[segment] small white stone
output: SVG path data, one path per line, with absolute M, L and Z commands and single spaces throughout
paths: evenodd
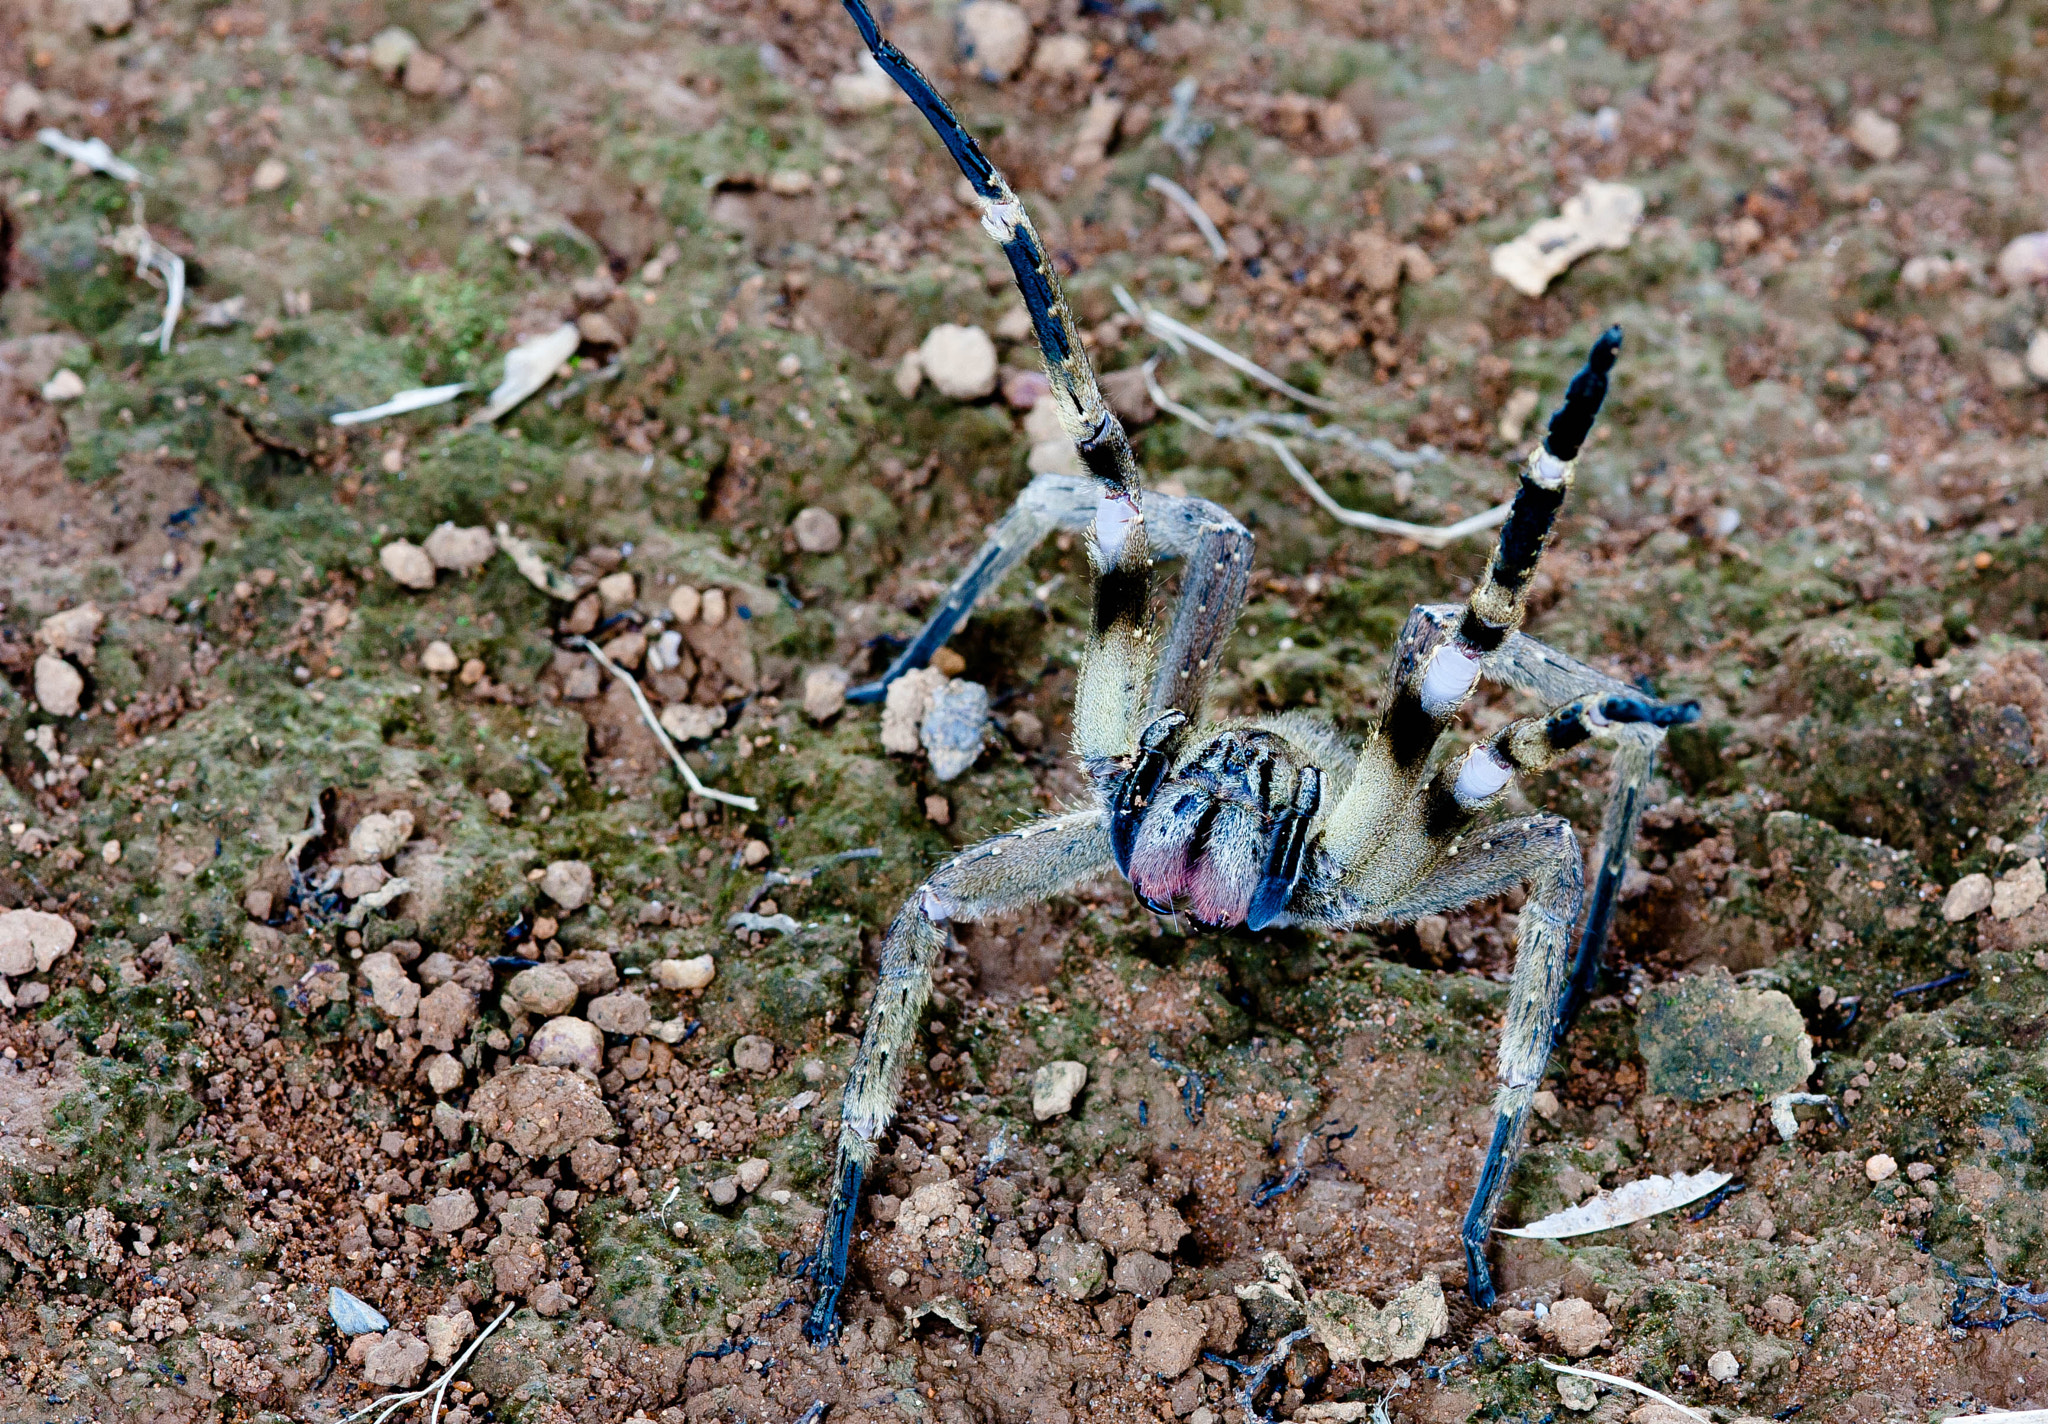
M 850 675 L 839 667 L 822 667 L 810 670 L 806 675 L 803 688 L 802 703 L 805 714 L 814 721 L 822 723 L 837 715 L 845 706 L 845 695 L 850 683 Z
M 348 845 L 350 861 L 357 864 L 370 864 L 385 861 L 394 856 L 410 837 L 415 824 L 412 812 L 403 808 L 389 813 L 372 813 L 360 819 L 350 833 Z
M 633 603 L 637 595 L 636 583 L 633 574 L 624 570 L 606 576 L 598 581 L 597 590 L 605 606 L 609 609 L 618 609 Z
M 1047 37 L 1039 43 L 1031 59 L 1031 69 L 1037 73 L 1059 79 L 1080 77 L 1090 70 L 1091 45 L 1086 36 L 1073 33 L 1063 33 Z
M 1852 144 L 1867 157 L 1877 162 L 1888 162 L 1900 152 L 1904 140 L 1900 125 L 1872 109 L 1864 108 L 1853 113 L 1849 126 L 1848 136 Z
M 724 590 L 720 588 L 708 588 L 702 591 L 699 618 L 706 627 L 716 627 L 722 625 L 729 611 L 729 601 Z
M 85 384 L 81 376 L 68 368 L 60 368 L 41 386 L 41 394 L 44 400 L 51 403 L 63 403 L 79 399 L 85 392 Z
M 1034 1073 L 1031 1084 L 1032 1107 L 1035 1120 L 1042 1122 L 1065 1114 L 1070 1110 L 1076 1097 L 1087 1081 L 1087 1068 L 1083 1063 L 1070 1060 L 1056 1060 L 1045 1065 Z
M 481 526 L 461 527 L 445 521 L 429 535 L 424 544 L 425 552 L 437 568 L 464 574 L 473 573 L 485 565 L 497 551 L 496 540 L 489 530 Z
M 34 687 L 36 699 L 44 711 L 54 716 L 70 717 L 78 713 L 85 686 L 83 676 L 63 658 L 53 653 L 45 653 L 38 657 L 34 665 Z
M 1739 1377 L 1741 1368 L 1739 1360 L 1731 1351 L 1725 1349 L 1713 1352 L 1707 1363 L 1707 1371 L 1710 1377 L 1718 1383 L 1730 1383 Z
M 1995 388 L 2008 392 L 2022 390 L 2030 384 L 2030 373 L 2024 359 L 2000 347 L 1988 347 L 1984 352 L 1983 358 L 1986 374 Z
M 2048 876 L 2040 859 L 2034 858 L 2001 876 L 1994 886 L 1991 913 L 1994 919 L 2002 921 L 2014 919 L 2032 909 L 2048 895 Z
M 2048 382 L 2048 330 L 2037 330 L 2031 338 L 2023 359 L 2023 366 L 2027 373 L 2037 381 Z
M 577 985 L 568 973 L 557 964 L 541 964 L 519 971 L 506 984 L 500 996 L 514 1007 L 548 1018 L 566 1014 L 574 1008 L 578 995 Z
M 102 844 L 100 854 L 104 863 L 111 866 L 120 862 L 123 852 L 122 843 L 117 839 L 109 839 Z
M 788 197 L 803 196 L 812 191 L 814 180 L 810 173 L 798 169 L 779 169 L 770 173 L 767 183 L 768 190 L 775 195 Z
M 716 964 L 713 955 L 706 954 L 687 959 L 666 959 L 658 961 L 651 967 L 651 975 L 662 989 L 673 991 L 700 990 L 712 983 L 716 973 Z
M 1022 66 L 1031 45 L 1031 23 L 1023 8 L 1006 0 L 971 0 L 959 10 L 956 19 L 956 38 L 961 59 L 982 79 L 991 83 L 1009 79 Z
M 258 193 L 269 193 L 280 189 L 290 178 L 289 164 L 273 155 L 261 161 L 252 174 L 251 189 Z
M 679 741 L 696 741 L 710 736 L 724 725 L 727 717 L 722 707 L 706 707 L 685 703 L 672 703 L 664 708 L 659 719 L 662 726 L 669 735 Z
M 833 75 L 830 90 L 834 106 L 844 112 L 855 115 L 874 113 L 906 101 L 899 88 L 880 67 L 870 54 L 863 50 L 857 57 L 855 71 Z
M 385 544 L 379 551 L 379 562 L 389 576 L 402 586 L 421 591 L 432 589 L 435 582 L 435 564 L 431 557 L 419 546 L 405 540 L 395 540 Z
M 418 39 L 408 30 L 394 25 L 378 33 L 370 43 L 368 56 L 371 67 L 388 79 L 394 78 L 407 62 L 421 48 Z
M 1864 1172 L 1868 1180 L 1874 1183 L 1882 1182 L 1894 1176 L 1898 1170 L 1896 1160 L 1888 1154 L 1878 1153 L 1869 1158 L 1864 1165 Z
M 987 332 L 976 326 L 941 324 L 928 333 L 918 349 L 918 362 L 923 373 L 943 396 L 960 401 L 979 400 L 991 394 L 997 385 L 998 362 L 995 344 Z M 979 5 L 992 0 L 976 0 Z
M 696 588 L 686 585 L 680 585 L 669 595 L 668 606 L 677 624 L 689 624 L 698 618 L 702 604 L 702 596 Z
M 1970 918 L 1990 907 L 1994 897 L 1993 883 L 1988 875 L 1981 873 L 1972 873 L 1961 878 L 1950 887 L 1943 901 L 1941 912 L 1946 921 L 1956 923 Z
M 767 1179 L 770 1172 L 770 1163 L 764 1159 L 756 1157 L 741 1162 L 736 1169 L 735 1174 L 742 1190 L 748 1193 L 754 1193 Z
M 830 511 L 816 505 L 801 510 L 792 522 L 792 532 L 799 548 L 809 554 L 824 554 L 833 552 L 840 548 L 843 541 L 843 534 L 838 518 Z
M 582 1019 L 570 1016 L 560 1016 L 548 1020 L 535 1031 L 528 1044 L 528 1052 L 535 1061 L 543 1066 L 564 1067 L 598 1073 L 603 1067 L 603 1035 L 597 1027 Z
M 893 374 L 892 381 L 895 390 L 905 400 L 913 399 L 921 388 L 924 376 L 918 349 L 912 348 L 904 353 L 900 359 Z
M 540 890 L 565 910 L 573 911 L 587 903 L 594 889 L 594 873 L 586 863 L 579 861 L 555 861 L 547 866 L 539 883 Z
M 639 1034 L 646 1030 L 653 1018 L 646 1001 L 640 994 L 621 989 L 594 999 L 586 1007 L 586 1014 L 591 1023 L 605 1033 L 624 1036 Z
M 77 931 L 70 921 L 59 915 L 32 909 L 0 910 L 0 974 L 17 977 L 32 972 L 45 972 L 76 944 Z
M 421 664 L 426 671 L 437 674 L 445 674 L 455 672 L 460 666 L 460 659 L 450 644 L 443 640 L 434 640 L 429 643 L 423 652 Z
M 2014 238 L 2002 248 L 1996 263 L 1997 274 L 2010 286 L 2021 286 L 2048 279 L 2048 231 L 2023 234 Z
M 348 866 L 344 868 L 340 888 L 344 897 L 353 900 L 373 893 L 391 878 L 390 873 L 378 864 Z

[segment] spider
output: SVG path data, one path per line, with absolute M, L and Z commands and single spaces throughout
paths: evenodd
M 1494 1131 L 1461 1233 L 1471 1298 L 1484 1308 L 1496 1297 L 1484 1249 L 1550 1055 L 1593 984 L 1664 728 L 1697 719 L 1697 703 L 1663 703 L 1519 632 L 1531 582 L 1603 399 L 1623 339 L 1618 326 L 1601 334 L 1525 466 L 1496 550 L 1468 602 L 1417 606 L 1393 648 L 1383 713 L 1360 744 L 1302 713 L 1212 721 L 1205 693 L 1244 602 L 1254 541 L 1237 519 L 1209 501 L 1146 492 L 1127 435 L 1101 395 L 1052 265 L 1019 199 L 926 78 L 882 34 L 864 0 L 843 0 L 870 52 L 929 121 L 981 199 L 983 227 L 1004 249 L 1032 319 L 1059 413 L 1089 475 L 1034 479 L 922 630 L 878 681 L 853 691 L 855 701 L 879 699 L 890 680 L 928 662 L 985 593 L 1055 528 L 1087 531 L 1095 584 L 1092 628 L 1076 686 L 1071 743 L 1093 792 L 1086 804 L 981 842 L 940 864 L 895 915 L 881 951 L 880 977 L 843 1095 L 833 1194 L 810 1269 L 818 1293 L 804 1332 L 817 1345 L 834 1340 L 863 1176 L 892 1117 L 950 923 L 994 917 L 1058 895 L 1113 864 L 1147 907 L 1219 927 L 1339 929 L 1411 921 L 1527 886 L 1497 1068 Z M 1575 831 L 1556 815 L 1487 821 L 1517 774 L 1540 771 L 1588 742 L 1608 747 L 1618 768 L 1603 824 L 1589 904 Z M 1484 743 L 1440 757 L 1438 744 L 1482 677 L 1536 697 L 1555 710 L 1508 725 Z M 1161 558 L 1181 561 L 1180 593 L 1162 632 L 1151 615 L 1152 567 Z

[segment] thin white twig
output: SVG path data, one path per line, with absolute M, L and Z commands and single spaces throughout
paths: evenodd
M 705 798 L 722 802 L 751 812 L 759 810 L 756 798 L 723 791 L 705 786 L 686 762 L 652 709 L 636 681 L 589 639 L 579 635 L 574 641 L 593 656 L 616 678 L 625 684 L 637 705 L 646 724 L 652 731 L 692 791 Z
M 1140 319 L 1153 334 L 1176 345 L 1192 346 L 1301 404 L 1331 414 L 1340 413 L 1340 407 L 1334 403 L 1297 388 L 1270 371 L 1193 328 L 1149 306 L 1136 302 L 1121 285 L 1115 285 L 1112 292 L 1128 314 Z
M 1556 1364 L 1539 1356 L 1535 1362 L 1552 1371 L 1597 1381 L 1629 1390 L 1664 1404 L 1703 1424 L 1714 1424 L 1707 1416 L 1646 1385 L 1618 1376 L 1595 1370 Z
M 1157 173 L 1147 176 L 1147 186 L 1170 200 L 1187 216 L 1207 242 L 1216 261 L 1223 262 L 1230 257 L 1230 248 L 1213 221 L 1195 198 L 1183 186 Z
M 1428 548 L 1440 549 L 1504 523 L 1512 507 L 1510 501 L 1447 526 L 1429 526 L 1349 509 L 1328 493 L 1282 439 L 1268 432 L 1225 419 L 1213 421 L 1171 399 L 1157 383 L 1152 361 L 1143 366 L 1148 393 L 1157 406 L 1205 433 L 1218 438 L 1243 438 L 1264 446 L 1278 458 L 1283 467 L 1325 512 L 1342 524 L 1369 532 L 1408 538 Z
M 139 184 L 147 181 L 142 173 L 132 165 L 114 155 L 104 140 L 96 136 L 83 140 L 75 139 L 55 128 L 44 128 L 36 136 L 41 143 L 66 158 L 125 183 Z
M 437 1424 L 441 1405 L 448 1387 L 480 1346 L 516 1309 L 516 1303 L 507 1306 L 448 1367 L 434 1382 L 418 1389 L 382 1396 L 337 1423 L 348 1424 L 382 1408 L 375 1424 L 381 1424 L 401 1407 L 432 1395 L 435 1401 L 429 1424 Z

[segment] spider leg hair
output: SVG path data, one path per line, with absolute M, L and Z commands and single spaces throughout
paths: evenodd
M 1496 1296 L 1485 1254 L 1501 1197 L 1522 1149 L 1531 1102 L 1545 1073 L 1571 983 L 1571 933 L 1580 912 L 1583 889 L 1582 855 L 1572 827 L 1559 817 L 1540 815 L 1486 827 L 1476 846 L 1447 854 L 1408 894 L 1380 908 L 1374 917 L 1402 923 L 1495 896 L 1520 883 L 1529 888 L 1518 922 L 1516 956 L 1497 1059 L 1494 1130 L 1461 1232 L 1468 1265 L 1468 1294 L 1475 1303 L 1490 1307 Z
M 884 38 L 866 0 L 843 0 L 872 57 L 926 118 L 982 202 L 982 227 L 1005 253 L 1033 325 L 1063 427 L 1074 441 L 1087 471 L 1103 484 L 1105 493 L 1134 503 L 1141 484 L 1140 472 L 1123 426 L 1103 398 L 1054 267 L 1023 204 L 941 95 L 901 50 Z
M 1148 704 L 1155 711 L 1176 707 L 1193 718 L 1202 704 L 1221 648 L 1231 633 L 1242 606 L 1252 558 L 1253 537 L 1235 517 L 1208 500 L 1149 491 L 1144 496 L 1148 542 L 1155 557 L 1182 561 L 1181 584 L 1172 621 L 1159 655 Z M 850 703 L 881 701 L 889 684 L 909 671 L 924 667 L 970 615 L 977 602 L 1004 579 L 1055 529 L 1082 534 L 1093 528 L 1100 488 L 1092 478 L 1042 473 L 1027 486 L 1010 510 L 990 529 L 981 548 L 923 626 L 878 679 L 848 691 Z
M 868 1008 L 861 1041 L 843 1091 L 833 1194 L 811 1270 L 818 1296 L 803 1328 L 808 1339 L 821 1346 L 839 1334 L 839 1300 L 844 1288 L 861 1186 L 881 1139 L 891 1123 L 931 988 L 932 968 L 946 947 L 950 922 L 980 920 L 1051 898 L 1109 864 L 1110 851 L 1103 812 L 1092 806 L 991 838 L 942 863 L 898 911 L 881 949 L 880 978 Z

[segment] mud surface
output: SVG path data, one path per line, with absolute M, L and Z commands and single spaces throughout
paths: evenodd
M 1995 1284 L 2048 1283 L 2048 903 L 2039 898 L 2048 798 L 2048 404 L 2028 366 L 2043 294 L 1999 254 L 2042 221 L 2048 10 L 1991 2 L 1023 6 L 1038 56 L 999 83 L 958 57 L 953 8 L 903 4 L 886 18 L 1028 197 L 1105 373 L 1158 354 L 1114 284 L 1337 404 L 1355 430 L 1445 457 L 1402 472 L 1333 444 L 1299 449 L 1346 505 L 1431 524 L 1503 499 L 1533 390 L 1546 410 L 1599 328 L 1628 329 L 1613 398 L 1540 581 L 1531 632 L 1707 715 L 1672 736 L 1597 1000 L 1556 1060 L 1503 1220 L 1518 1224 L 1653 1172 L 1733 1171 L 1741 1193 L 1596 1237 L 1497 1244 L 1498 1307 L 1467 1304 L 1455 1231 L 1482 1156 L 1518 897 L 1398 931 L 1210 935 L 1145 913 L 1119 881 L 957 936 L 857 1244 L 845 1338 L 820 1354 L 797 1335 L 843 1081 L 889 915 L 939 857 L 1081 792 L 1064 747 L 1088 601 L 1085 551 L 1050 540 L 955 639 L 959 675 L 991 689 L 996 732 L 963 777 L 884 749 L 878 708 L 803 712 L 810 672 L 878 673 L 1029 477 L 1028 382 L 1008 273 L 920 119 L 862 87 L 850 25 L 831 4 L 23 0 L 0 12 L 0 829 L 0 904 L 75 945 L 9 976 L 0 1036 L 0 1420 L 339 1419 L 512 1309 L 446 1396 L 451 1421 L 793 1420 L 819 1399 L 836 1421 L 1245 1419 L 1240 1376 L 1298 1322 L 1290 1273 L 1375 1341 L 1372 1309 L 1433 1273 L 1449 1315 L 1419 1358 L 1336 1361 L 1313 1339 L 1264 1380 L 1260 1413 L 1306 1419 L 1382 1399 L 1407 1424 L 1573 1417 L 1539 1355 L 1638 1379 L 1717 1417 L 1872 1421 L 2048 1405 L 2048 1313 Z M 1484 540 L 1437 552 L 1340 528 L 1262 450 L 1156 414 L 1134 436 L 1155 482 L 1220 501 L 1258 533 L 1254 593 L 1217 694 L 1228 712 L 1302 706 L 1360 732 L 1406 609 L 1469 591 Z M 1643 223 L 1530 298 L 1490 274 L 1488 255 L 1592 180 L 1638 188 Z M 348 429 L 327 418 L 417 385 L 495 382 L 512 342 L 581 318 L 573 366 L 495 426 L 458 404 Z M 524 537 L 577 588 L 551 599 L 502 557 L 407 588 L 392 573 L 443 523 Z M 1007 392 L 965 402 L 904 380 L 903 357 L 941 322 L 994 332 Z M 759 799 L 756 813 L 689 796 L 583 632 L 637 666 L 708 785 Z M 1159 381 L 1203 413 L 1295 409 L 1207 357 L 1165 354 Z M 1608 772 L 1590 755 L 1513 793 L 1595 831 Z M 135 274 L 137 215 L 190 287 L 169 354 L 147 340 L 165 295 Z M 149 178 L 138 194 L 33 142 L 41 126 L 102 138 Z M 1056 1059 L 1088 1070 L 1067 1113 L 1036 1120 L 1031 1078 Z M 392 1328 L 350 1343 L 329 1322 L 330 1286 L 370 1303 Z M 1216 223 L 1223 259 L 1147 175 L 1181 182 Z M 1767 1099 L 1791 1083 L 1834 1102 L 1798 1106 L 1782 1141 Z M 1604 1391 L 1575 1397 L 1602 1424 L 1645 1402 Z M 1493 696 L 1467 719 L 1484 733 L 1525 709 Z

